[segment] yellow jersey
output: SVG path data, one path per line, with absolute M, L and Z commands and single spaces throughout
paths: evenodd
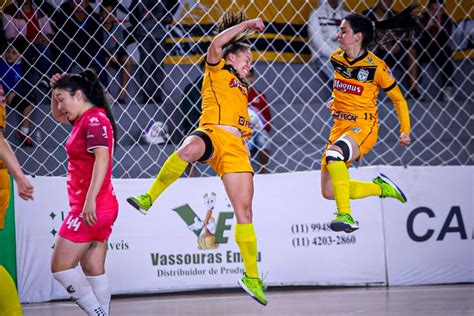
M 215 125 L 226 125 L 233 126 L 239 129 L 242 134 L 242 138 L 246 138 L 250 137 L 252 133 L 251 124 L 248 111 L 248 88 L 246 83 L 232 66 L 225 63 L 225 59 L 221 59 L 219 63 L 215 65 L 206 64 L 205 72 L 203 82 L 201 93 L 202 97 L 202 113 L 200 118 L 199 127 L 210 124 Z
M 334 101 L 332 107 L 334 117 L 339 117 L 343 116 L 346 119 L 371 121 L 377 114 L 377 98 L 381 88 L 385 91 L 394 104 L 400 124 L 400 133 L 410 134 L 410 122 L 407 103 L 402 94 L 395 80 L 389 67 L 379 58 L 371 52 L 367 52 L 361 56 L 353 60 L 349 59 L 343 50 L 339 49 L 332 53 L 330 60 L 334 69 L 334 77 L 333 92 L 332 96 Z

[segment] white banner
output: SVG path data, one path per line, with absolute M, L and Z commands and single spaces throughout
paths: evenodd
M 386 172 L 395 182 L 400 184 L 408 197 L 408 203 L 401 205 L 398 201 L 386 199 L 383 203 L 383 210 L 386 233 L 388 280 L 389 285 L 408 285 L 474 282 L 474 249 L 473 180 L 474 168 L 469 165 L 452 167 L 411 167 L 406 169 L 400 168 L 383 167 L 381 172 Z
M 120 204 L 120 211 L 110 239 L 106 268 L 114 294 L 174 291 L 226 287 L 237 287 L 237 281 L 243 272 L 239 251 L 234 239 L 235 217 L 219 178 L 191 178 L 178 180 L 158 200 L 146 216 L 139 213 L 126 203 L 126 196 L 145 192 L 153 180 L 138 180 L 115 179 L 114 184 Z M 259 175 L 255 176 L 254 221 L 258 242 L 260 274 L 269 274 L 265 282 L 270 285 L 337 285 L 384 284 L 386 280 L 381 202 L 377 197 L 353 201 L 353 215 L 360 223 L 360 230 L 352 234 L 336 233 L 329 230 L 328 223 L 334 217 L 335 203 L 321 198 L 319 171 L 287 174 Z M 37 177 L 32 180 L 35 187 L 35 200 L 29 203 L 16 198 L 17 252 L 19 293 L 22 302 L 37 302 L 68 297 L 67 293 L 52 277 L 50 270 L 50 260 L 55 237 L 68 208 L 65 178 Z M 211 235 L 200 244 L 210 249 L 198 249 L 198 237 L 203 231 L 203 222 L 211 206 L 215 225 L 208 225 Z M 350 169 L 352 176 L 370 181 L 377 173 L 377 168 Z

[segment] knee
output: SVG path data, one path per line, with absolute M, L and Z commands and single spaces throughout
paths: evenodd
M 99 265 L 95 264 L 81 262 L 81 267 L 83 271 L 86 276 L 93 276 L 102 275 L 105 273 L 105 269 L 104 266 Z
M 70 264 L 62 262 L 58 262 L 57 260 L 53 260 L 51 263 L 51 271 L 54 275 L 54 273 L 65 271 L 73 268 L 75 267 L 70 265 Z
M 201 158 L 202 155 L 204 151 L 204 145 L 193 139 L 188 139 L 177 151 L 177 152 L 180 157 L 180 158 L 189 163 L 196 161 Z
M 249 204 L 247 207 L 243 206 L 235 209 L 234 211 L 236 215 L 237 221 L 237 223 L 242 224 L 252 223 L 252 219 L 253 215 L 252 212 L 251 207 Z
M 194 145 L 191 143 L 184 143 L 177 151 L 177 152 L 181 159 L 182 159 L 187 162 L 192 162 L 194 161 L 193 157 L 194 159 L 196 149 Z

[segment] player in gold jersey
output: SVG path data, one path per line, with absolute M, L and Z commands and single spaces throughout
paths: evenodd
M 131 196 L 127 200 L 130 204 L 145 215 L 153 203 L 164 190 L 182 175 L 189 163 L 197 161 L 209 164 L 221 178 L 236 215 L 235 238 L 240 250 L 244 264 L 245 272 L 239 283 L 250 296 L 263 305 L 268 304 L 264 292 L 264 286 L 258 275 L 257 262 L 257 242 L 252 221 L 253 171 L 244 139 L 249 137 L 252 133 L 248 110 L 248 93 L 247 84 L 244 80 L 251 68 L 252 54 L 250 47 L 245 41 L 252 31 L 263 32 L 264 24 L 261 19 L 245 20 L 243 13 L 236 15 L 227 13 L 219 23 L 218 32 L 207 51 L 205 71 L 201 93 L 202 97 L 202 113 L 199 126 L 165 162 L 148 192 L 139 196 Z
M 0 229 L 4 229 L 4 222 L 6 213 L 10 200 L 10 184 L 9 173 L 12 175 L 17 185 L 19 196 L 26 200 L 33 199 L 33 187 L 22 171 L 16 158 L 4 135 L 4 130 L 6 126 L 6 105 L 3 87 L 0 83 Z M 0 315 L 13 315 L 18 316 L 22 315 L 21 306 L 18 297 L 15 284 L 10 275 L 4 267 L 0 264 Z
M 4 131 L 6 127 L 6 105 L 3 87 L 0 83 L 0 229 L 4 229 L 4 222 L 6 211 L 8 207 L 10 199 L 10 187 L 9 172 L 17 184 L 19 196 L 25 200 L 32 199 L 33 188 L 26 176 L 24 174 L 12 150 L 5 137 Z
M 332 112 L 334 122 L 322 160 L 321 177 L 321 188 L 323 197 L 327 199 L 335 199 L 337 207 L 337 216 L 331 223 L 332 230 L 350 232 L 359 229 L 358 222 L 353 219 L 350 206 L 350 199 L 357 199 L 372 196 L 388 197 L 395 198 L 405 203 L 407 199 L 401 189 L 396 186 L 389 178 L 381 174 L 371 182 L 351 180 L 348 169 L 352 161 L 358 161 L 371 150 L 376 143 L 379 126 L 376 103 L 379 92 L 382 88 L 394 104 L 400 124 L 399 143 L 404 146 L 410 145 L 410 121 L 407 103 L 402 94 L 388 66 L 368 49 L 374 40 L 379 38 L 379 34 L 397 34 L 401 36 L 412 33 L 419 30 L 418 19 L 414 12 L 415 8 L 410 6 L 401 13 L 387 20 L 376 22 L 372 22 L 366 17 L 356 14 L 350 14 L 342 21 L 340 29 L 337 35 L 340 48 L 331 55 L 331 61 L 335 72 L 332 99 L 327 106 Z M 389 33 L 390 29 L 397 29 L 398 33 Z

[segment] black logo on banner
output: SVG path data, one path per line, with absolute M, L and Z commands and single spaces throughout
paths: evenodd
M 449 212 L 438 235 L 436 239 L 437 241 L 441 241 L 445 238 L 448 233 L 454 233 L 459 234 L 461 240 L 467 239 L 467 234 L 461 210 L 459 206 L 453 206 Z M 426 230 L 423 234 L 414 231 L 414 227 L 415 219 L 416 221 L 420 215 L 424 219 L 418 219 L 426 222 L 426 215 L 430 218 L 436 217 L 435 213 L 430 208 L 424 207 L 418 207 L 412 211 L 409 215 L 407 219 L 407 232 L 410 238 L 414 241 L 419 242 L 423 242 L 428 240 L 434 235 L 436 231 L 436 227 L 431 228 Z
M 71 294 L 75 292 L 75 290 L 72 285 L 71 285 L 66 288 L 66 289 L 69 294 Z

